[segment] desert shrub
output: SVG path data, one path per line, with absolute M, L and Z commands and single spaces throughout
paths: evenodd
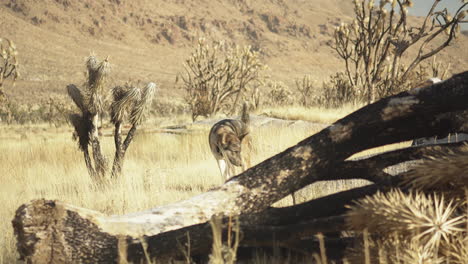
M 185 99 L 190 107 L 193 121 L 199 116 L 209 116 L 217 113 L 223 111 L 234 113 L 242 98 L 247 92 L 248 87 L 260 81 L 261 77 L 261 71 L 266 67 L 260 61 L 258 52 L 252 50 L 250 46 L 241 47 L 237 46 L 232 47 L 222 42 L 215 43 L 210 46 L 204 40 L 200 40 L 195 50 L 184 63 L 185 73 L 179 74 L 177 80 L 181 79 L 186 93 Z
M 310 75 L 306 75 L 301 79 L 296 79 L 295 81 L 296 89 L 298 92 L 300 97 L 299 99 L 299 103 L 303 106 L 310 106 L 314 104 L 314 102 L 319 95 L 317 92 L 317 88 L 318 86 L 316 81 L 313 81 Z
M 435 55 L 449 45 L 454 39 L 459 30 L 459 24 L 465 17 L 467 3 L 463 3 L 452 17 L 446 10 L 436 11 L 439 0 L 434 1 L 432 6 L 421 25 L 417 27 L 410 25 L 407 14 L 408 8 L 412 6 L 412 0 L 380 0 L 379 4 L 375 5 L 373 0 L 354 0 L 354 19 L 352 23 L 342 25 L 336 28 L 334 35 L 334 43 L 333 47 L 346 64 L 344 73 L 349 82 L 356 91 L 356 95 L 363 101 L 370 103 L 381 97 L 387 96 L 409 87 L 411 83 L 411 76 L 421 62 Z M 415 57 L 411 58 L 406 54 L 410 48 L 418 50 Z M 432 41 L 437 38 L 443 39 L 442 43 L 437 45 Z M 402 63 L 402 58 L 409 59 L 409 64 Z M 433 43 L 434 48 L 427 48 Z M 446 36 L 442 37 L 445 31 Z
M 165 117 L 184 114 L 190 113 L 190 109 L 188 105 L 184 102 L 167 98 L 159 98 L 159 97 L 154 100 L 153 105 L 157 105 L 157 108 L 154 108 L 150 110 L 150 114 L 154 116 L 161 117 Z
M 345 104 L 356 104 L 356 99 L 361 95 L 356 93 L 360 91 L 354 90 L 352 85 L 343 73 L 337 73 L 332 76 L 328 82 L 323 83 L 321 96 L 317 97 L 317 102 L 319 106 L 332 108 L 339 107 Z
M 4 38 L 0 38 L 0 103 L 6 99 L 3 86 L 6 79 L 11 79 L 14 81 L 19 77 L 17 56 L 18 52 L 17 52 L 15 44 L 11 40 Z
M 276 81 L 268 81 L 266 86 L 265 104 L 275 106 L 279 106 L 290 105 L 294 103 L 295 99 L 295 97 L 293 93 L 287 85 L 282 82 Z
M 362 89 L 356 89 L 351 83 L 345 72 L 339 72 L 331 76 L 329 81 L 323 83 L 322 88 L 315 90 L 315 94 L 309 98 L 310 104 L 314 106 L 329 107 L 333 108 L 348 104 L 355 105 L 366 101 L 367 95 L 366 91 Z M 388 79 L 382 80 L 382 84 L 377 87 L 377 93 L 381 95 L 386 94 L 389 90 L 383 91 L 392 84 L 391 93 L 398 93 L 418 86 L 429 78 L 434 77 L 438 77 L 442 79 L 446 76 L 450 66 L 437 61 L 435 56 L 432 61 L 428 63 L 421 63 L 412 71 L 408 73 L 406 79 L 398 81 Z
M 0 108 L 0 122 L 8 124 L 21 124 L 44 123 L 48 123 L 56 127 L 68 123 L 68 115 L 74 110 L 71 106 L 65 102 L 64 98 L 57 96 L 52 96 L 47 99 L 42 99 L 38 104 L 26 103 L 21 104 L 14 100 L 9 100 L 3 103 Z

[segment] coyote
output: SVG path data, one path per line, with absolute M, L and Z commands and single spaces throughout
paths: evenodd
M 214 124 L 209 133 L 209 144 L 212 152 L 216 160 L 222 177 L 224 181 L 235 175 L 235 167 L 241 167 L 243 171 L 249 167 L 250 167 L 250 156 L 252 148 L 249 125 L 250 123 L 250 119 L 248 111 L 248 104 L 244 102 L 240 120 L 232 119 L 225 119 Z

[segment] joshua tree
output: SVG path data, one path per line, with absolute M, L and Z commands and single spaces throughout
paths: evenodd
M 394 93 L 396 88 L 401 87 L 405 89 L 412 85 L 409 77 L 422 61 L 433 56 L 449 45 L 454 39 L 459 29 L 459 24 L 465 22 L 466 9 L 467 3 L 463 3 L 455 13 L 453 17 L 448 14 L 447 10 L 435 11 L 440 0 L 435 0 L 420 26 L 412 26 L 408 19 L 408 8 L 412 6 L 412 0 L 380 0 L 379 4 L 374 4 L 374 0 L 354 0 L 354 6 L 355 18 L 352 23 L 337 27 L 334 35 L 335 41 L 334 48 L 345 63 L 345 73 L 352 86 L 357 90 L 357 94 L 366 99 L 368 103 L 375 101 L 379 97 Z M 409 59 L 409 64 L 405 65 L 401 60 L 406 54 L 410 47 L 417 50 L 416 57 Z M 435 38 L 442 39 L 439 43 L 434 43 Z M 442 37 L 445 31 L 446 36 Z M 433 44 L 431 49 L 429 44 Z
M 107 58 L 103 61 L 99 62 L 94 56 L 90 56 L 87 60 L 87 81 L 82 90 L 71 84 L 66 87 L 69 95 L 80 110 L 80 114 L 74 114 L 70 115 L 70 120 L 75 129 L 75 135 L 78 141 L 80 148 L 83 152 L 86 165 L 91 176 L 99 180 L 103 180 L 108 169 L 108 165 L 106 157 L 102 153 L 98 129 L 102 113 L 104 113 L 104 97 L 105 83 L 109 72 L 110 66 Z M 144 113 L 149 106 L 155 90 L 156 84 L 150 83 L 143 89 L 127 85 L 122 87 L 118 86 L 112 89 L 113 96 L 113 100 L 111 104 L 111 110 L 112 122 L 115 126 L 115 131 L 114 133 L 116 150 L 112 170 L 112 176 L 116 176 L 120 174 L 125 153 L 132 140 L 138 126 L 142 121 L 144 117 Z M 121 127 L 128 115 L 132 126 L 124 141 L 122 143 Z M 92 152 L 94 163 L 94 167 L 87 147 L 91 145 Z
M 11 40 L 4 38 L 0 38 L 0 102 L 5 99 L 5 94 L 3 88 L 4 81 L 9 78 L 12 78 L 14 82 L 19 76 L 17 56 L 17 52 L 15 44 Z
M 128 147 L 131 142 L 139 124 L 141 124 L 144 119 L 144 114 L 151 104 L 151 103 L 156 87 L 155 83 L 150 82 L 142 89 L 128 85 L 122 86 L 117 86 L 112 89 L 113 101 L 111 105 L 111 120 L 115 127 L 114 139 L 116 148 L 112 171 L 112 176 L 114 177 L 118 176 L 121 172 L 125 154 Z M 122 143 L 121 127 L 127 117 L 131 123 L 131 127 L 124 141 Z

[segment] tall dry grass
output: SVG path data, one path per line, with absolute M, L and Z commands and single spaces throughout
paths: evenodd
M 136 137 L 134 143 L 129 148 L 123 170 L 123 176 L 105 190 L 95 188 L 93 180 L 89 176 L 82 155 L 72 137 L 70 127 L 52 128 L 44 125 L 32 126 L 0 126 L 0 191 L 0 231 L 3 235 L 0 239 L 0 264 L 15 263 L 18 258 L 15 247 L 15 241 L 11 224 L 15 210 L 22 204 L 37 198 L 56 199 L 72 204 L 110 214 L 123 214 L 142 210 L 188 198 L 221 183 L 222 179 L 208 145 L 207 137 L 209 128 L 200 126 L 191 134 L 147 133 L 140 132 Z M 252 134 L 257 151 L 253 155 L 252 165 L 254 165 L 319 131 L 319 125 L 317 129 L 280 127 L 276 129 L 269 127 L 253 129 Z M 296 193 L 296 201 L 300 202 L 338 191 L 362 185 L 365 181 L 341 181 L 337 182 L 316 183 Z M 104 137 L 102 143 L 105 153 L 110 157 L 113 152 L 113 137 Z M 276 203 L 278 207 L 292 204 L 292 198 L 288 197 Z M 169 120 L 155 120 L 156 124 L 168 124 Z M 179 116 L 177 120 L 187 120 Z M 148 130 L 155 128 L 147 125 Z

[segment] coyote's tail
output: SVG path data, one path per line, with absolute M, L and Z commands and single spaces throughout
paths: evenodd
M 245 123 L 245 124 L 249 124 L 250 122 L 250 117 L 248 107 L 248 103 L 247 101 L 243 103 L 242 111 L 241 116 L 241 121 Z

